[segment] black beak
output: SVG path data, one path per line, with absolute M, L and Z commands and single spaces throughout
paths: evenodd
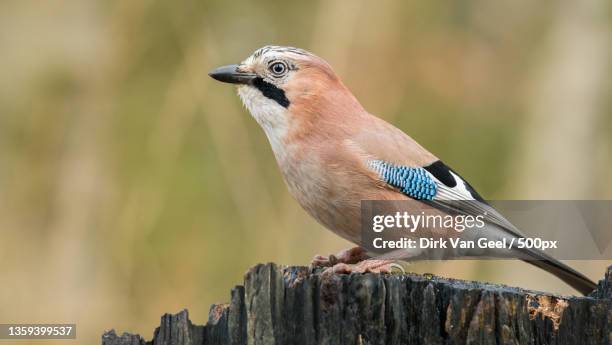
M 240 84 L 249 84 L 252 80 L 256 78 L 256 74 L 252 73 L 243 72 L 238 69 L 239 65 L 228 65 L 219 67 L 209 73 L 209 76 L 219 81 L 227 83 Z

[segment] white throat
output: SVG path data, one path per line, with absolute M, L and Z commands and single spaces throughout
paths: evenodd
M 266 134 L 274 152 L 278 159 L 280 154 L 282 156 L 284 151 L 283 144 L 283 140 L 288 130 L 289 123 L 287 109 L 279 104 L 275 101 L 266 97 L 258 90 L 252 86 L 244 85 L 238 87 L 238 93 L 244 105 L 263 129 Z

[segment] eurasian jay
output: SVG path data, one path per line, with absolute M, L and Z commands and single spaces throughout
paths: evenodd
M 208 74 L 216 80 L 238 85 L 238 93 L 243 103 L 265 132 L 290 192 L 304 209 L 320 223 L 342 237 L 359 245 L 361 234 L 361 200 L 403 200 L 415 211 L 433 206 L 443 214 L 460 211 L 469 214 L 486 214 L 487 234 L 496 238 L 514 238 L 523 237 L 522 233 L 484 200 L 467 181 L 398 128 L 367 112 L 334 72 L 325 60 L 307 51 L 292 47 L 266 46 L 257 50 L 240 64 L 220 67 Z M 335 272 L 379 272 L 388 270 L 389 264 L 396 259 L 410 260 L 426 257 L 419 253 L 400 251 L 393 256 L 376 256 L 380 254 L 357 247 L 329 257 L 315 256 L 313 265 L 330 267 Z M 555 275 L 582 293 L 588 295 L 596 285 L 585 276 L 541 251 L 534 249 L 525 249 L 515 255 Z

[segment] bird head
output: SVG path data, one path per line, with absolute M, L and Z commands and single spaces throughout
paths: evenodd
M 277 136 L 298 127 L 303 131 L 310 124 L 323 117 L 337 117 L 353 108 L 361 108 L 356 100 L 340 80 L 326 61 L 311 53 L 298 48 L 278 46 L 266 46 L 257 50 L 239 64 L 223 66 L 211 71 L 208 75 L 219 81 L 238 85 L 238 94 L 249 111 L 269 136 Z

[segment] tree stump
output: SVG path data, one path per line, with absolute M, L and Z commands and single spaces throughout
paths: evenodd
M 518 344 L 595 344 L 606 345 L 612 343 L 612 265 L 590 297 L 574 297 L 560 296 L 501 285 L 413 274 L 358 274 L 323 276 L 318 273 L 310 273 L 306 267 L 280 267 L 274 264 L 260 264 L 249 270 L 245 277 L 244 286 L 237 286 L 232 290 L 230 303 L 211 306 L 208 323 L 202 326 L 191 324 L 186 309 L 174 315 L 166 314 L 161 317 L 161 325 L 155 331 L 152 340 L 147 342 L 141 336 L 125 333 L 119 337 L 113 329 L 102 336 L 102 345 L 210 345 L 214 344 L 243 345 L 273 344 L 277 345 L 348 344 Z

